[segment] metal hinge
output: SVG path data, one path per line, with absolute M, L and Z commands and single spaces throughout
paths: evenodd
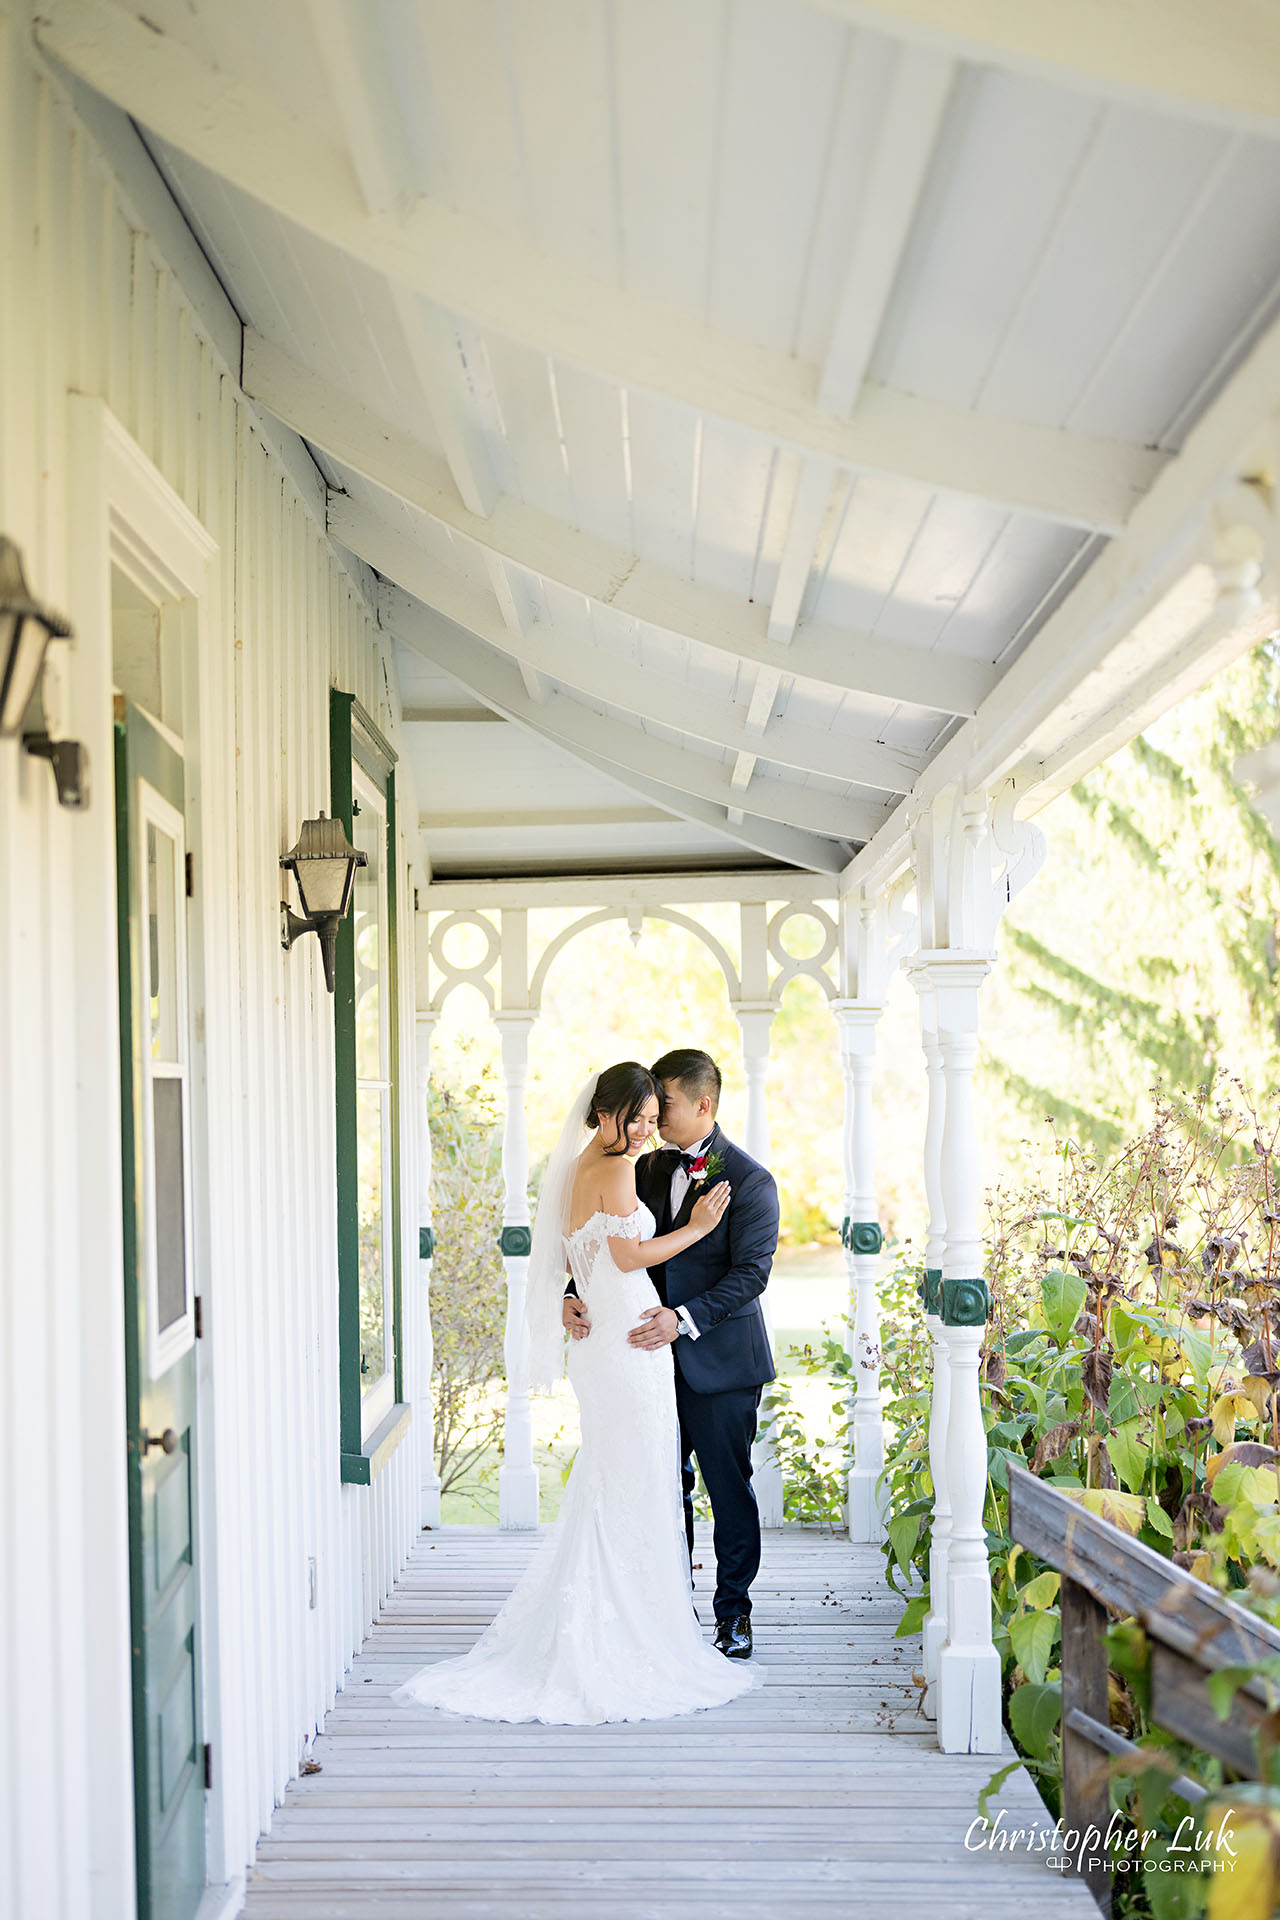
M 195 1338 L 199 1339 L 204 1337 L 204 1322 L 202 1296 L 197 1295 L 193 1297 Z
M 205 1743 L 203 1748 L 204 1786 L 206 1790 L 211 1790 L 213 1785 L 213 1751 L 211 1743 Z
M 187 851 L 185 857 L 185 874 L 186 896 L 189 900 L 194 897 L 194 855 L 192 851 Z

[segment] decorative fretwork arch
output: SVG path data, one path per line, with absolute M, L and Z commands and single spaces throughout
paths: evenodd
M 741 990 L 739 974 L 727 950 L 713 933 L 690 916 L 670 908 L 657 906 L 640 910 L 609 907 L 584 915 L 554 938 L 541 956 L 529 985 L 529 1004 L 532 1009 L 540 1009 L 542 992 L 551 966 L 568 945 L 581 934 L 596 926 L 623 920 L 637 932 L 644 919 L 661 921 L 687 930 L 709 951 L 720 967 L 731 1002 L 739 999 Z

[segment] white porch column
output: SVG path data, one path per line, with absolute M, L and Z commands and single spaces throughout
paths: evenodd
M 432 1152 L 429 1119 L 430 1056 L 433 1029 L 439 1017 L 435 1012 L 419 1012 L 416 1017 L 416 1064 L 418 1111 L 418 1226 L 420 1310 L 420 1365 L 419 1388 L 415 1413 L 420 1439 L 420 1525 L 437 1529 L 441 1523 L 441 1484 L 435 1461 L 433 1355 L 430 1288 L 435 1245 L 432 1204 Z
M 747 1096 L 745 1151 L 766 1167 L 771 1157 L 766 1085 L 770 1048 L 770 1032 L 777 1008 L 768 1000 L 733 1004 L 742 1037 L 742 1056 Z M 753 1482 L 762 1527 L 775 1528 L 783 1525 L 783 1489 L 782 1476 L 771 1424 L 762 1420 L 753 1451 Z M 773 1322 L 767 1287 L 760 1300 L 771 1348 L 773 1344 Z
M 935 996 L 945 1102 L 941 1146 L 941 1173 L 946 1232 L 941 1288 L 941 1317 L 950 1376 L 945 1447 L 951 1518 L 946 1581 L 947 1636 L 939 1651 L 936 1690 L 938 1737 L 943 1751 L 999 1752 L 1001 1741 L 1001 1666 L 991 1637 L 991 1582 L 983 1519 L 987 1474 L 987 1449 L 980 1394 L 979 1364 L 989 1306 L 979 1229 L 979 1168 L 971 1080 L 977 1053 L 979 989 L 995 956 L 988 952 L 921 952 L 918 963 Z
M 879 1299 L 882 1239 L 875 1185 L 874 1115 L 872 1093 L 877 1027 L 884 1008 L 880 1003 L 843 999 L 831 1003 L 838 1028 L 845 1101 L 844 1124 L 845 1210 L 842 1233 L 852 1310 L 847 1341 L 853 1365 L 852 1454 L 846 1513 L 851 1541 L 878 1541 L 882 1536 L 887 1495 L 875 1485 L 884 1464 Z
M 500 1245 L 506 1274 L 507 1294 L 504 1353 L 507 1382 L 504 1435 L 504 1462 L 499 1473 L 499 1523 L 503 1529 L 531 1529 L 538 1525 L 539 1482 L 533 1458 L 524 1319 L 528 1258 L 531 1247 L 531 1219 L 528 1202 L 529 1151 L 525 1107 L 529 1037 L 537 1015 L 528 1009 L 499 1009 L 492 1015 L 500 1033 L 505 1096 L 503 1144 L 504 1209 Z
M 935 1002 L 931 984 L 923 972 L 913 967 L 910 973 L 918 994 L 927 1085 L 926 1121 L 923 1154 L 923 1173 L 928 1213 L 921 1298 L 932 1350 L 932 1382 L 928 1436 L 930 1474 L 933 1486 L 933 1509 L 929 1568 L 930 1604 L 922 1626 L 923 1664 L 927 1684 L 923 1707 L 928 1717 L 937 1718 L 936 1686 L 939 1654 L 947 1633 L 947 1582 L 951 1519 L 946 1446 L 951 1374 L 941 1313 L 942 1268 L 945 1250 L 945 1224 L 941 1164 L 945 1095 Z

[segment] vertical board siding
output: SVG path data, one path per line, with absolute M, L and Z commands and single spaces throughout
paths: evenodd
M 196 889 L 191 915 L 197 1021 L 194 1228 L 207 1331 L 198 1354 L 205 1718 L 216 1747 L 210 1878 L 240 1874 L 417 1533 L 415 1439 L 403 1444 L 369 1489 L 339 1483 L 332 1013 L 315 941 L 280 951 L 278 858 L 306 816 L 328 806 L 328 690 L 349 689 L 395 738 L 382 639 L 363 599 L 209 341 L 199 317 L 66 98 L 32 55 L 16 22 L 0 15 L 0 527 L 21 542 L 33 590 L 92 626 L 74 600 L 70 393 L 102 399 L 217 543 L 203 646 L 184 660 L 200 719 L 187 740 Z M 81 1389 L 96 1358 L 81 1353 L 88 1299 L 118 1311 L 117 1221 L 106 1222 L 96 1265 L 82 1251 L 95 1235 L 79 1211 L 85 1166 L 76 1151 L 80 1051 L 115 1042 L 87 1031 L 83 987 L 77 988 L 74 850 L 89 845 L 113 860 L 110 766 L 95 760 L 92 808 L 80 817 L 57 808 L 49 772 L 9 741 L 0 744 L 0 1724 L 0 1911 L 16 1920 L 123 1920 L 131 1912 L 130 1727 L 120 1723 L 113 1751 L 89 1750 L 86 1698 L 95 1686 L 89 1625 L 99 1573 L 86 1549 L 92 1457 L 117 1455 L 123 1489 L 124 1431 L 94 1431 Z M 412 912 L 401 918 L 401 1062 L 413 1063 Z M 416 1293 L 405 1285 L 406 1383 L 417 1378 Z M 416 1102 L 402 1097 L 402 1168 L 413 1170 Z M 403 1208 L 404 1272 L 417 1271 L 412 1189 Z M 401 762 L 400 820 L 417 819 Z

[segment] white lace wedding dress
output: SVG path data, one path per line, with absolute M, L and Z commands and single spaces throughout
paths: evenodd
M 569 1343 L 569 1376 L 581 1409 L 581 1442 L 565 1490 L 560 1517 L 494 1621 L 468 1653 L 423 1667 L 390 1696 L 396 1706 L 428 1705 L 483 1719 L 580 1725 L 668 1717 L 722 1704 L 760 1683 L 763 1674 L 705 1644 L 693 1612 L 679 1482 L 678 1431 L 671 1349 L 644 1351 L 626 1344 L 642 1310 L 660 1303 L 647 1271 L 622 1272 L 611 1257 L 607 1237 L 651 1238 L 656 1222 L 642 1202 L 629 1217 L 595 1214 L 563 1242 L 592 1325 L 587 1338 Z

